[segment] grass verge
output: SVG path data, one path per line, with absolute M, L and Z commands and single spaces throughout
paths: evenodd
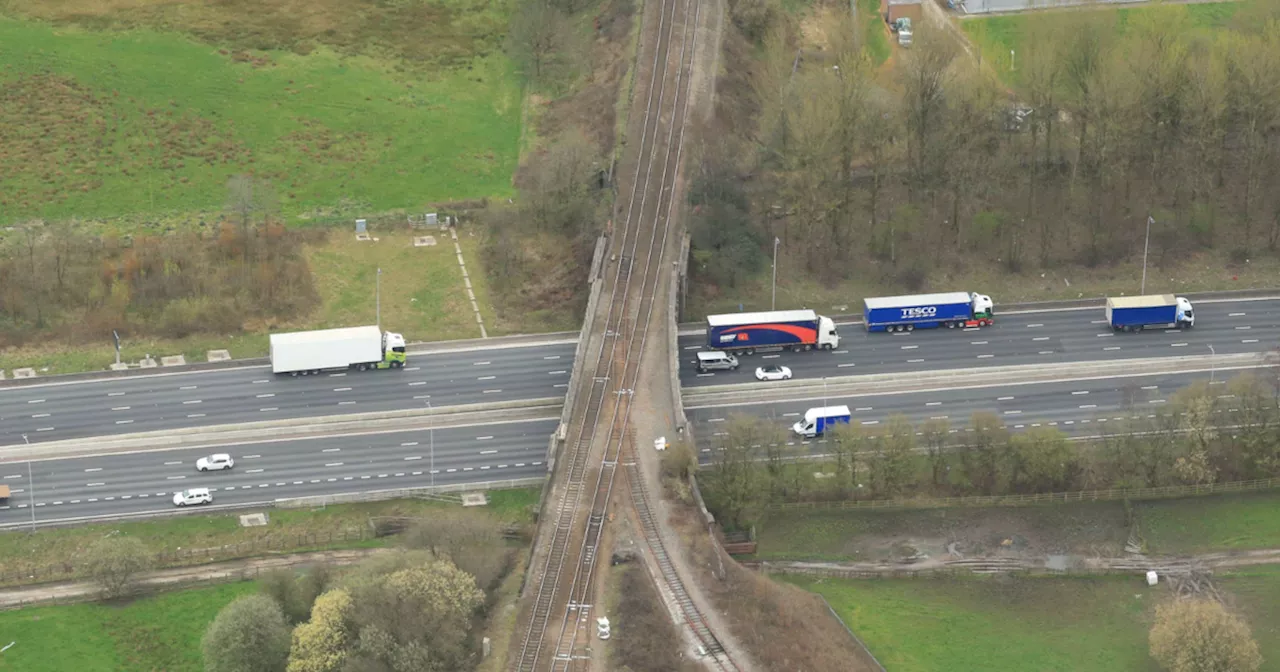
M 335 505 L 317 509 L 292 509 L 268 510 L 269 524 L 261 527 L 245 528 L 240 526 L 238 516 L 246 511 L 223 514 L 178 516 L 138 522 L 117 522 L 41 530 L 34 534 L 18 531 L 0 532 L 0 577 L 9 585 L 75 578 L 78 559 L 85 548 L 104 535 L 138 536 L 153 552 L 172 552 L 183 548 L 182 565 L 257 555 L 349 547 L 366 547 L 386 545 L 388 538 L 325 544 L 328 535 L 367 528 L 369 519 L 378 516 L 420 516 L 456 505 L 426 500 L 395 500 L 383 502 Z M 482 509 L 465 509 L 470 515 L 496 518 L 501 521 L 520 524 L 531 523 L 539 489 L 491 490 L 488 506 Z
M 155 670 L 198 672 L 203 669 L 200 642 L 205 630 L 221 608 L 237 597 L 257 590 L 254 582 L 243 582 L 182 590 L 147 597 L 123 604 L 86 604 L 31 608 L 0 613 L 0 631 L 15 644 L 0 656 L 0 671 L 55 672 L 74 670 L 81 672 L 115 672 L 119 670 Z
M 1134 506 L 1142 524 L 1142 532 L 1150 552 L 1167 555 L 1187 555 L 1219 551 L 1273 548 L 1280 547 L 1280 492 L 1261 492 L 1246 494 L 1144 502 Z
M 195 42 L 182 34 L 137 29 L 122 33 L 85 31 L 73 26 L 0 18 L 0 82 L 7 94 L 0 98 L 0 185 L 0 224 L 31 218 L 122 219 L 132 230 L 173 213 L 193 223 L 223 205 L 229 175 L 250 172 L 273 182 L 283 214 L 329 216 L 421 206 L 433 201 L 508 195 L 518 149 L 521 86 L 509 62 L 499 53 L 470 59 L 467 68 L 440 68 L 430 73 L 410 73 L 393 57 L 342 56 L 321 46 L 304 54 L 276 51 L 232 51 Z M 495 8 L 458 6 L 461 12 L 505 11 L 501 2 Z M 29 118 L 31 109 L 40 109 L 39 121 Z

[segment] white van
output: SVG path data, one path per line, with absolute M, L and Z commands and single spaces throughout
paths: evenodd
M 718 351 L 710 352 L 697 352 L 696 357 L 695 364 L 699 372 L 705 372 L 713 370 L 736 370 L 739 365 L 737 358 L 730 353 Z

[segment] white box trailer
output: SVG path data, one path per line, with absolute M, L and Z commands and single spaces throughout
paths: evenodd
M 307 374 L 329 369 L 345 369 L 354 367 L 363 370 L 370 368 L 400 368 L 405 362 L 405 345 L 402 335 L 382 332 L 377 325 L 345 328 L 275 334 L 270 335 L 270 359 L 274 373 Z

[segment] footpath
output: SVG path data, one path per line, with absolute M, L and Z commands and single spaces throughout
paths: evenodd
M 353 564 L 375 553 L 382 552 L 387 549 L 353 549 L 300 553 L 238 560 L 147 572 L 139 576 L 135 584 L 140 594 L 178 588 L 192 584 L 235 581 L 252 579 L 264 572 L 285 568 L 295 568 L 323 564 L 339 566 Z M 101 588 L 92 581 L 71 581 L 5 589 L 0 589 L 0 609 L 13 609 L 42 604 L 57 604 L 88 601 L 96 598 Z

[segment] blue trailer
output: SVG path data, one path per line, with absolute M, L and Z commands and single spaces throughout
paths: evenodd
M 864 298 L 864 325 L 868 331 L 911 331 L 917 328 L 955 327 L 985 327 L 993 323 L 993 302 L 989 296 L 971 292 L 943 293 Z
M 1192 306 L 1188 299 L 1170 294 L 1127 297 L 1112 297 L 1107 299 L 1106 308 L 1106 319 L 1114 331 L 1136 332 L 1148 327 L 1188 329 L 1194 327 L 1194 314 Z
M 833 319 L 818 315 L 813 310 L 790 310 L 714 315 L 707 316 L 707 348 L 729 351 L 739 356 L 753 354 L 758 349 L 777 349 L 788 348 L 796 351 L 809 350 L 815 347 L 831 351 L 839 346 L 839 339 Z
M 823 435 L 826 430 L 837 424 L 848 424 L 851 419 L 851 412 L 847 405 L 811 408 L 806 411 L 804 419 L 795 423 L 792 428 L 797 435 L 806 438 L 811 438 Z

